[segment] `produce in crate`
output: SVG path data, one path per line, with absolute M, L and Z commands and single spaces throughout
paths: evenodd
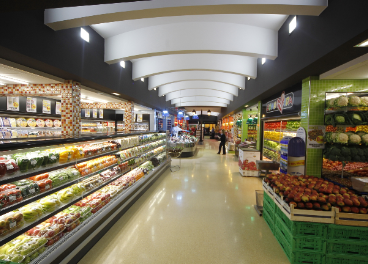
M 302 209 L 311 209 L 329 211 L 333 206 L 338 207 L 340 211 L 367 214 L 368 201 L 363 197 L 356 194 L 347 188 L 336 185 L 335 184 L 313 176 L 293 176 L 286 174 L 271 174 L 264 180 L 273 187 L 276 194 L 285 199 L 285 200 L 289 205 L 293 204 L 295 208 Z

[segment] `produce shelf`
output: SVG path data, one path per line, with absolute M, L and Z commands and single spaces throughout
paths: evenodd
M 68 248 L 72 248 L 77 252 L 81 252 L 82 243 L 78 243 L 78 239 L 83 239 L 83 243 L 92 238 L 85 235 L 91 227 L 98 225 L 95 229 L 101 229 L 95 231 L 99 231 L 105 226 L 99 222 L 110 212 L 114 211 L 112 217 L 125 207 L 129 202 L 130 197 L 144 189 L 144 185 L 156 178 L 161 171 L 170 164 L 170 159 L 167 159 L 157 167 L 137 181 L 132 185 L 116 194 L 110 201 L 98 211 L 84 221 L 72 231 L 68 233 L 53 245 L 47 247 L 46 251 L 42 253 L 35 259 L 31 262 L 34 263 L 41 264 L 60 263 L 59 256 L 65 257 L 67 253 L 66 252 Z M 76 243 L 74 248 L 72 243 Z M 109 219 L 105 221 L 109 223 Z M 124 202 L 123 206 L 120 205 Z
M 272 151 L 277 152 L 279 152 L 279 150 L 276 150 L 267 146 L 264 146 L 264 148 L 265 148 Z
M 0 179 L 0 185 L 3 184 L 10 183 L 16 181 L 34 176 L 52 171 L 70 166 L 83 162 L 101 157 L 108 155 L 116 154 L 118 152 L 129 149 L 135 147 L 158 141 L 163 139 L 161 139 L 150 142 L 146 142 L 132 147 L 123 148 L 125 149 L 120 148 L 117 150 L 110 151 L 95 155 L 91 155 L 85 158 L 80 159 L 71 161 L 66 163 L 59 164 L 55 166 L 46 167 L 42 167 L 42 169 L 30 171 L 31 172 L 24 173 L 18 172 L 16 176 L 12 175 L 10 175 L 7 177 L 5 176 Z
M 280 143 L 280 141 L 272 140 L 273 139 L 264 138 L 264 140 L 272 141 L 278 143 Z
M 20 235 L 24 233 L 28 230 L 43 222 L 52 216 L 62 211 L 77 202 L 112 182 L 125 174 L 141 165 L 147 161 L 147 160 L 144 161 L 115 176 L 104 182 L 100 185 L 84 193 L 80 196 L 67 203 L 60 206 L 55 210 L 45 215 L 44 215 L 34 222 L 27 224 L 6 236 L 0 238 L 0 244 L 4 244 L 10 241 Z M 162 153 L 162 152 L 154 156 L 150 157 L 150 159 Z M 116 164 L 113 166 L 117 166 Z M 104 169 L 104 171 L 106 170 L 108 169 Z

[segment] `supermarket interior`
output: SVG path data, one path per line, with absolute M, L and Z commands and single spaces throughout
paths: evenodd
M 0 42 L 0 264 L 195 263 L 368 264 L 368 25 L 366 19 L 368 1 L 286 0 L 258 1 L 254 0 L 184 1 L 152 0 L 125 1 L 75 0 L 71 1 L 36 1 L 31 5 L 26 1 L 0 4 L 1 35 Z M 222 145 L 227 154 L 217 156 Z

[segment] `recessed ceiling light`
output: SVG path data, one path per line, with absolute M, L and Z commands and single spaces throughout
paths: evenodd
M 250 105 L 245 105 L 245 107 L 248 107 Z
M 118 96 L 121 94 L 117 93 L 111 93 Z
M 120 64 L 121 67 L 125 68 L 125 61 L 121 61 Z
M 366 40 L 361 43 L 355 46 L 356 47 L 368 47 L 368 40 Z
M 87 42 L 89 42 L 89 34 L 85 29 L 81 28 L 81 30 L 80 34 L 81 38 Z
M 144 82 L 144 78 L 141 78 L 141 81 Z
M 262 58 L 262 65 L 266 62 L 266 58 Z
M 246 79 L 250 80 L 252 78 L 249 77 Z
M 294 18 L 290 21 L 289 26 L 289 34 L 293 32 L 297 25 L 296 16 L 294 16 Z
M 153 90 L 156 90 L 156 87 L 154 87 Z
M 28 82 L 21 80 L 10 77 L 5 76 L 1 75 L 0 74 L 0 79 L 2 79 L 10 81 L 19 83 L 23 84 L 27 84 L 28 86 Z

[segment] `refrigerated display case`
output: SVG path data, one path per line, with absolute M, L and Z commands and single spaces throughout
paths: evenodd
M 114 133 L 115 131 L 115 121 L 94 120 L 82 120 L 81 125 L 81 131 L 83 134 L 96 133 L 105 133 L 103 134 L 110 133 Z
M 0 259 L 20 263 L 59 263 L 65 258 L 73 258 L 78 253 L 93 245 L 92 240 L 104 234 L 100 229 L 105 226 L 110 225 L 116 220 L 110 217 L 132 203 L 132 199 L 144 192 L 152 181 L 158 177 L 169 165 L 166 152 L 167 138 L 166 133 L 135 133 L 131 134 L 89 137 L 43 141 L 21 141 L 11 144 L 0 143 Z
M 294 117 L 296 118 L 275 119 L 265 120 L 263 123 L 263 145 L 262 152 L 263 160 L 270 161 L 274 161 L 280 163 L 280 171 L 287 174 L 287 148 L 288 140 L 293 137 L 296 137 L 296 132 L 300 125 L 300 117 Z

